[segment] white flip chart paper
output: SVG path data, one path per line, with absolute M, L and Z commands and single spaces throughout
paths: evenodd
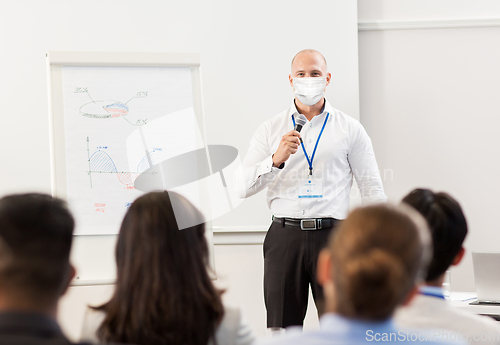
M 170 158 L 205 147 L 194 112 L 191 69 L 182 67 L 65 67 L 63 69 L 63 87 L 68 201 L 77 221 L 76 235 L 116 234 L 126 211 L 132 202 L 143 193 L 134 188 L 134 182 L 140 174 L 148 174 L 154 165 Z M 184 195 L 197 206 L 199 202 L 199 184 L 195 181 L 185 186 L 178 186 L 175 190 Z

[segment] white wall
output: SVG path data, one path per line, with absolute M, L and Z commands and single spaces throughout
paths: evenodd
M 386 192 L 390 200 L 397 202 L 413 188 L 422 187 L 448 192 L 460 201 L 468 218 L 469 232 L 465 245 L 468 252 L 462 264 L 452 270 L 451 284 L 454 291 L 475 291 L 470 251 L 475 250 L 500 251 L 500 237 L 496 218 L 500 188 L 497 178 L 500 172 L 499 110 L 500 50 L 498 43 L 500 27 L 464 28 L 359 31 L 360 94 L 361 121 L 372 138 L 380 169 L 389 171 L 384 182 Z M 443 1 L 410 1 L 392 0 L 380 1 L 358 0 L 359 18 L 363 25 L 380 21 L 414 21 L 417 25 L 430 19 L 478 19 L 486 17 L 500 18 L 500 3 L 496 1 L 457 0 Z M 491 20 L 493 26 L 499 21 Z
M 36 1 L 11 2 L 0 11 L 0 44 L 2 51 L 0 58 L 0 93 L 3 115 L 3 124 L 0 130 L 1 160 L 5 163 L 0 166 L 0 195 L 13 192 L 38 190 L 50 192 L 49 150 L 45 54 L 49 51 L 179 52 L 197 52 L 201 54 L 202 81 L 209 144 L 222 144 L 235 146 L 244 155 L 251 136 L 260 123 L 289 106 L 292 94 L 288 79 L 290 61 L 294 54 L 303 48 L 314 48 L 323 52 L 327 59 L 335 82 L 329 88 L 327 97 L 341 110 L 357 118 L 359 113 L 357 57 L 356 4 L 349 0 L 324 1 L 318 0 L 308 1 L 308 7 L 317 8 L 329 15 L 320 20 L 315 16 L 302 14 L 303 2 L 297 0 L 237 2 L 229 0 L 196 1 L 126 0 L 92 0 L 81 2 L 58 0 Z M 262 226 L 268 224 L 270 216 L 263 194 L 248 199 L 233 212 L 214 223 L 221 226 Z M 253 210 L 253 217 L 248 217 L 249 209 Z
M 328 61 L 333 80 L 326 96 L 335 107 L 358 119 L 359 113 L 357 54 L 357 19 L 356 2 L 349 0 L 311 0 L 306 3 L 298 0 L 245 2 L 226 0 L 163 1 L 159 0 L 90 0 L 82 2 L 59 0 L 9 2 L 0 12 L 0 97 L 2 108 L 2 125 L 0 129 L 0 177 L 0 196 L 10 193 L 33 191 L 50 192 L 48 109 L 45 53 L 52 51 L 159 52 L 197 52 L 201 54 L 202 83 L 209 144 L 233 145 L 244 155 L 253 132 L 261 123 L 289 106 L 293 95 L 288 82 L 289 64 L 294 54 L 303 48 L 314 48 L 322 52 Z M 244 249 L 252 252 L 248 259 L 256 269 L 248 275 L 238 267 L 244 246 L 216 248 L 216 267 L 218 273 L 230 272 L 227 279 L 232 282 L 227 292 L 228 298 L 244 305 L 252 326 L 259 332 L 263 332 L 262 263 L 261 245 Z M 109 287 L 73 287 L 61 306 L 60 320 L 71 335 L 77 336 L 85 304 L 104 301 L 110 293 Z M 263 193 L 247 200 L 232 212 L 215 221 L 214 225 L 225 230 L 238 226 L 244 229 L 265 229 L 271 221 Z M 247 279 L 253 284 L 241 284 L 239 279 Z
M 497 17 L 500 12 L 500 3 L 496 0 L 417 0 L 379 0 L 375 1 L 367 0 L 357 0 L 358 4 L 358 18 L 359 22 L 376 20 L 379 21 L 420 20 L 455 18 L 472 18 Z

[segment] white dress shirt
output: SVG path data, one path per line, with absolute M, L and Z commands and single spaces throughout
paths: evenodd
M 489 317 L 477 315 L 460 310 L 452 306 L 444 298 L 434 297 L 429 294 L 437 295 L 442 293 L 442 288 L 425 286 L 421 291 L 430 295 L 417 294 L 412 300 L 409 305 L 399 308 L 395 314 L 394 320 L 400 327 L 408 327 L 422 329 L 433 328 L 437 328 L 449 331 L 449 338 L 460 339 L 471 344 L 500 344 L 500 326 L 498 322 Z
M 306 180 L 309 173 L 309 165 L 301 147 L 286 161 L 283 169 L 273 167 L 272 156 L 277 150 L 283 135 L 294 129 L 292 117 L 299 114 L 294 103 L 286 110 L 261 125 L 252 138 L 248 152 L 240 168 L 235 174 L 236 184 L 240 197 L 246 197 L 256 194 L 267 187 L 267 202 L 273 214 L 278 217 L 303 218 L 320 218 L 332 217 L 338 219 L 345 219 L 349 211 L 349 198 L 354 175 L 358 184 L 363 203 L 386 201 L 380 176 L 371 141 L 362 125 L 356 120 L 334 108 L 325 100 L 324 111 L 306 123 L 300 132 L 307 154 L 311 156 L 327 114 L 330 114 L 319 142 L 313 162 L 313 177 L 321 179 L 323 184 L 322 198 L 298 198 L 298 182 Z

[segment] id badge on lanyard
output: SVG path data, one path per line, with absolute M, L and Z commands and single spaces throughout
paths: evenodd
M 323 180 L 319 179 L 313 177 L 313 162 L 317 147 L 329 117 L 329 113 L 327 113 L 324 123 L 320 132 L 314 148 L 313 153 L 310 160 L 305 149 L 303 142 L 301 142 L 302 149 L 307 160 L 309 167 L 309 172 L 306 179 L 299 180 L 298 189 L 298 198 L 323 198 Z M 295 120 L 293 116 L 292 117 L 293 124 L 295 128 Z
M 298 198 L 322 198 L 323 196 L 322 190 L 323 184 L 321 179 L 315 179 L 311 177 L 311 178 L 299 180 L 298 193 Z

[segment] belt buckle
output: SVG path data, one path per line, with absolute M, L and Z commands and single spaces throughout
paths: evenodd
M 302 230 L 315 230 L 317 229 L 316 224 L 316 219 L 302 219 L 301 222 L 300 226 Z

